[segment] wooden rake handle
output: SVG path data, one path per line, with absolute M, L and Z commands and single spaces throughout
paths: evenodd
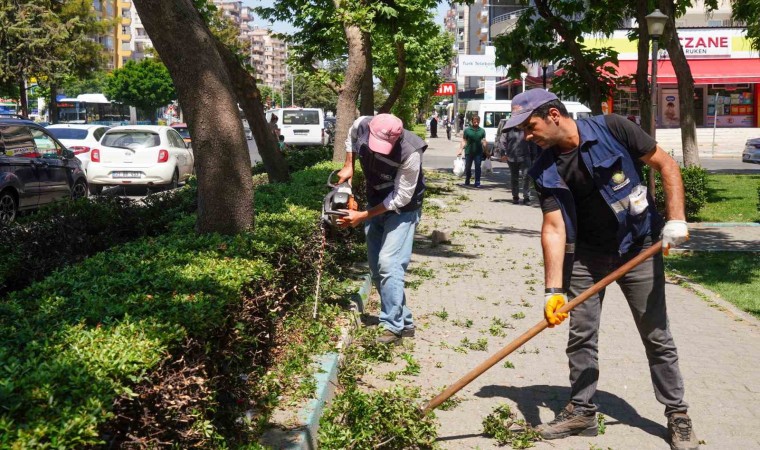
M 541 320 L 529 330 L 491 356 L 462 377 L 453 384 L 431 400 L 421 412 L 427 414 L 467 385 L 497 363 L 520 347 L 549 326 L 547 320 Z M 639 264 L 663 250 L 661 241 L 656 241 L 652 246 L 621 266 L 562 307 L 558 312 L 567 313 L 610 284 L 620 278 Z

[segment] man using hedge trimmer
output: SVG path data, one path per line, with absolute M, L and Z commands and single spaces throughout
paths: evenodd
M 366 211 L 342 210 L 345 216 L 338 218 L 339 225 L 355 227 L 363 223 L 367 241 L 368 261 L 373 282 L 381 298 L 380 324 L 384 329 L 377 341 L 384 344 L 396 344 L 404 337 L 413 337 L 415 332 L 412 314 L 407 304 L 404 289 L 405 272 L 411 258 L 414 234 L 420 217 L 425 188 L 422 166 L 422 155 L 428 145 L 415 134 L 404 129 L 400 119 L 390 114 L 381 114 L 373 117 L 365 116 L 355 120 L 346 141 L 346 159 L 344 167 L 338 172 L 339 184 L 350 180 L 353 175 L 355 158 L 359 158 L 365 176 L 368 203 Z
M 579 295 L 600 279 L 651 246 L 662 232 L 663 253 L 689 239 L 684 210 L 684 189 L 678 164 L 662 150 L 651 137 L 624 117 L 612 114 L 574 121 L 555 95 L 542 89 L 533 89 L 516 96 L 512 101 L 512 115 L 504 128 L 516 126 L 524 131 L 526 140 L 534 142 L 544 150 L 528 173 L 535 181 L 543 214 L 541 237 L 545 271 L 545 315 L 550 327 L 560 324 L 569 314 L 557 311 L 570 299 Z M 677 351 L 669 329 L 666 310 L 663 256 L 659 253 L 635 267 L 617 280 L 630 307 L 647 355 L 656 398 L 665 406 L 672 449 L 697 449 L 698 445 L 684 398 L 684 386 L 678 363 Z M 593 400 L 599 375 L 598 354 L 598 334 L 604 289 L 571 310 L 567 354 L 569 359 L 571 392 L 570 402 L 552 421 L 537 428 L 544 439 L 557 439 L 572 435 L 593 436 L 597 434 L 596 406 Z M 644 163 L 662 174 L 667 220 L 664 225 L 642 181 L 641 169 Z

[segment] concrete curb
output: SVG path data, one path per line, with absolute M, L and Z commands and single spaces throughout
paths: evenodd
M 289 429 L 270 429 L 262 439 L 262 444 L 274 448 L 288 450 L 314 450 L 318 448 L 317 441 L 320 420 L 325 408 L 334 397 L 338 382 L 338 372 L 343 360 L 342 349 L 352 344 L 353 336 L 352 330 L 361 324 L 360 318 L 372 288 L 370 275 L 364 275 L 358 290 L 351 295 L 353 322 L 343 331 L 340 341 L 337 346 L 338 351 L 324 354 L 315 358 L 314 363 L 318 366 L 314 376 L 316 383 L 315 398 L 311 399 L 297 414 L 298 423 Z

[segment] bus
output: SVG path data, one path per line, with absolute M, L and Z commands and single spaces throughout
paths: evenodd
M 109 101 L 103 94 L 82 94 L 74 98 L 63 98 L 57 102 L 58 114 L 57 123 L 88 124 L 95 124 L 111 126 L 125 124 L 129 123 L 130 117 L 129 106 Z

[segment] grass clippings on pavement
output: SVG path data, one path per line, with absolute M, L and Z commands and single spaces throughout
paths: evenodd
M 760 290 L 760 252 L 713 252 L 705 253 L 701 252 L 690 254 L 676 254 L 665 258 L 666 268 L 669 273 L 683 276 L 705 287 L 742 310 L 760 319 L 760 299 L 757 295 Z

